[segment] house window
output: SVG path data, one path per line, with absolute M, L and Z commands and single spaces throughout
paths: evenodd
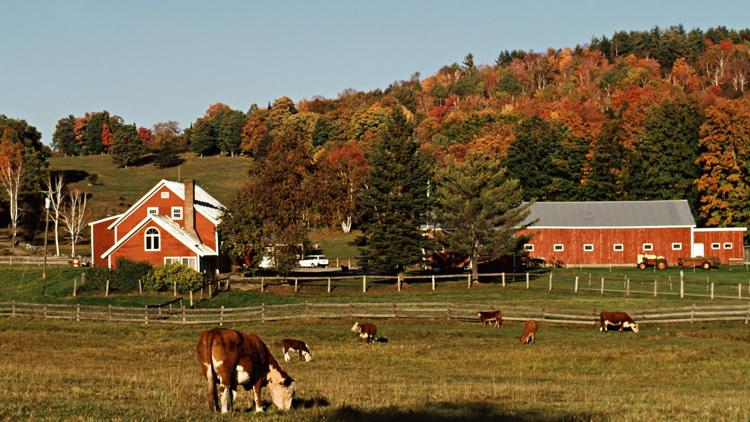
M 524 248 L 523 246 L 524 251 L 528 251 L 529 252 L 534 251 L 534 245 L 532 244 L 524 244 Z
M 562 244 L 554 244 L 553 247 L 553 251 L 556 252 L 560 252 L 564 251 L 564 245 Z
M 644 243 L 642 246 L 643 251 L 653 251 L 653 244 L 651 243 Z
M 731 250 L 733 248 L 733 244 L 731 243 L 724 243 L 723 248 L 726 250 Z
M 719 250 L 721 246 L 721 244 L 719 243 L 712 243 L 711 245 L 711 249 L 714 250 Z
M 181 220 L 183 219 L 183 215 L 182 211 L 183 211 L 182 207 L 176 206 L 178 207 L 172 207 L 171 210 L 171 216 L 172 220 Z
M 671 245 L 672 250 L 676 250 L 677 251 L 682 250 L 682 244 L 678 242 L 676 243 L 672 243 L 672 247 Z
M 152 227 L 146 230 L 144 238 L 145 242 L 145 251 L 160 251 L 160 233 L 156 228 Z
M 586 252 L 593 252 L 594 250 L 594 245 L 592 244 L 584 244 L 583 247 L 583 251 Z
M 193 269 L 197 271 L 198 270 L 197 265 L 197 261 L 196 257 L 164 257 L 164 264 L 167 265 L 176 263 Z
M 624 249 L 624 245 L 620 243 L 617 243 L 613 244 L 613 251 L 618 252 L 622 252 Z
M 147 215 L 158 215 L 159 209 L 158 207 L 148 207 L 147 210 Z
M 161 192 L 161 198 L 164 199 L 168 199 L 169 197 L 169 193 L 168 191 L 165 191 Z

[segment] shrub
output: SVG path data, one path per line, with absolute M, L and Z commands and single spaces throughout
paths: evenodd
M 102 291 L 106 289 L 106 281 L 112 279 L 112 271 L 105 267 L 91 267 L 86 273 L 87 277 L 86 279 L 86 283 L 80 286 L 78 290 L 85 291 L 95 291 L 100 290 Z
M 138 279 L 145 280 L 152 269 L 151 265 L 145 262 L 132 261 L 124 258 L 118 258 L 117 263 L 116 270 L 112 272 L 112 276 L 110 284 L 110 289 L 126 292 L 130 291 L 134 291 L 138 289 Z
M 145 287 L 153 290 L 162 291 L 171 290 L 175 281 L 177 281 L 177 287 L 179 291 L 185 291 L 194 289 L 202 285 L 203 281 L 203 275 L 186 266 L 177 263 L 173 263 L 159 267 L 155 267 L 148 276 L 145 281 Z

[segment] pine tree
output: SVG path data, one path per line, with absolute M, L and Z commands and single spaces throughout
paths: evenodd
M 472 279 L 478 281 L 478 265 L 480 261 L 494 259 L 505 253 L 515 252 L 516 246 L 515 233 L 529 213 L 530 203 L 523 203 L 523 196 L 518 179 L 509 179 L 504 168 L 494 160 L 474 155 L 461 164 L 447 167 L 439 171 L 436 192 L 436 205 L 438 221 L 449 229 L 442 240 L 450 250 L 470 256 L 472 261 Z
M 424 239 L 419 227 L 426 223 L 429 203 L 427 192 L 431 171 L 427 160 L 418 150 L 418 146 L 412 135 L 412 128 L 400 110 L 395 110 L 379 141 L 368 158 L 373 168 L 367 178 L 366 186 L 358 200 L 358 207 L 364 211 L 361 224 L 362 234 L 355 242 L 360 249 L 360 264 L 367 270 L 390 273 L 403 272 L 406 266 L 420 261 Z
M 595 201 L 616 200 L 621 200 L 625 195 L 626 171 L 628 167 L 629 154 L 624 145 L 623 140 L 625 136 L 619 118 L 607 123 L 592 150 L 591 159 L 589 163 L 590 169 L 585 186 L 586 199 Z
M 211 155 L 217 153 L 219 150 L 217 138 L 217 132 L 211 121 L 205 117 L 197 120 L 190 132 L 190 149 L 197 154 L 202 155 Z
M 145 152 L 145 148 L 138 134 L 138 131 L 135 125 L 123 125 L 115 132 L 112 145 L 110 149 L 113 161 L 120 167 L 127 167 L 137 163 L 143 156 Z

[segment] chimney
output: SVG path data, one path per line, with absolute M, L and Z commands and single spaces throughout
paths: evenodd
M 185 231 L 200 240 L 195 228 L 195 211 L 194 206 L 195 190 L 194 181 L 190 179 L 186 179 L 184 182 L 184 225 Z

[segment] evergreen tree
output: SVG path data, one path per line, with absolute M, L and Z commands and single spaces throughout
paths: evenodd
M 529 213 L 530 203 L 523 203 L 523 196 L 518 179 L 509 179 L 504 168 L 497 162 L 491 159 L 473 155 L 463 163 L 447 167 L 438 172 L 438 179 L 436 191 L 436 201 L 438 221 L 450 230 L 445 233 L 444 242 L 450 250 L 468 255 L 472 261 L 472 279 L 478 281 L 478 265 L 480 261 L 493 259 L 516 250 L 515 234 Z
M 242 141 L 242 130 L 247 120 L 246 116 L 243 112 L 236 110 L 226 110 L 218 119 L 218 146 L 223 153 L 233 156 L 239 154 Z
M 211 121 L 206 118 L 202 118 L 197 120 L 190 132 L 190 149 L 197 154 L 202 155 L 211 155 L 217 153 L 219 150 L 216 131 Z
M 75 117 L 72 115 L 58 120 L 52 139 L 52 145 L 54 149 L 66 155 L 78 155 L 80 152 L 80 145 L 75 138 L 74 128 L 75 122 Z
M 120 167 L 127 167 L 137 163 L 143 156 L 145 152 L 145 148 L 138 134 L 138 131 L 135 125 L 122 125 L 114 134 L 113 143 L 110 149 L 113 161 Z
M 620 119 L 614 119 L 605 125 L 599 138 L 592 149 L 592 156 L 589 162 L 590 171 L 585 185 L 586 199 L 595 201 L 614 200 L 620 200 L 624 198 L 625 194 L 626 171 L 628 167 L 629 155 L 624 143 L 625 134 L 622 128 Z
M 512 177 L 521 181 L 525 200 L 550 200 L 550 190 L 553 180 L 553 152 L 560 148 L 563 135 L 562 131 L 545 121 L 537 117 L 531 117 L 523 120 L 516 129 L 516 138 L 510 147 L 504 163 Z
M 429 200 L 427 193 L 431 170 L 427 160 L 418 150 L 418 146 L 412 135 L 412 128 L 401 111 L 397 109 L 392 114 L 387 125 L 369 157 L 372 169 L 367 178 L 366 186 L 358 200 L 358 207 L 364 211 L 361 224 L 362 234 L 355 242 L 360 249 L 359 261 L 363 268 L 380 272 L 392 273 L 404 271 L 406 266 L 420 261 L 424 239 L 419 227 L 426 223 Z
M 104 145 L 102 141 L 102 126 L 109 121 L 109 113 L 105 111 L 101 112 L 92 113 L 86 123 L 81 150 L 82 154 L 86 155 L 99 154 L 104 151 Z

